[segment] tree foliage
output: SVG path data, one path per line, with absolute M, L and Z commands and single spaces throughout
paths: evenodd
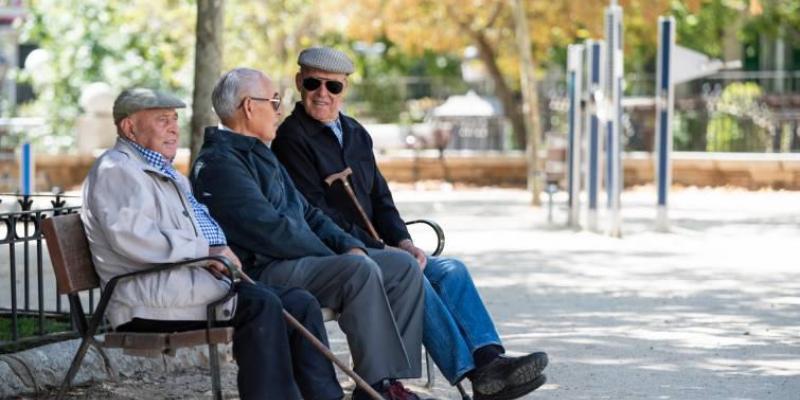
M 191 0 L 32 0 L 29 5 L 30 15 L 22 26 L 21 41 L 36 44 L 48 55 L 35 70 L 18 78 L 32 82 L 37 96 L 36 101 L 17 110 L 19 115 L 45 116 L 51 134 L 64 139 L 58 142 L 65 147 L 70 146 L 75 119 L 81 112 L 78 102 L 83 88 L 91 82 L 107 82 L 116 93 L 126 87 L 145 86 L 172 91 L 190 103 L 194 74 L 196 2 Z M 280 81 L 286 83 L 296 70 L 296 55 L 301 48 L 316 43 L 324 31 L 337 21 L 321 21 L 326 14 L 307 0 L 270 0 L 255 2 L 244 0 L 226 0 L 223 71 L 239 65 L 263 69 Z M 189 118 L 182 116 L 186 133 Z
M 31 82 L 37 95 L 37 101 L 20 110 L 21 114 L 46 117 L 53 134 L 67 138 L 72 138 L 73 123 L 80 113 L 78 102 L 82 89 L 91 82 L 106 81 L 116 92 L 126 87 L 139 85 L 170 90 L 186 98 L 192 79 L 192 66 L 188 62 L 194 41 L 194 9 L 185 2 L 158 0 L 107 1 L 103 0 L 31 0 L 31 14 L 23 26 L 21 40 L 37 44 L 45 52 L 37 67 L 21 78 Z M 182 7 L 169 7 L 181 3 Z M 68 145 L 70 140 L 61 143 Z

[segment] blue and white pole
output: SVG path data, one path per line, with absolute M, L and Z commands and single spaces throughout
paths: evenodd
M 672 150 L 673 140 L 672 125 L 674 105 L 673 58 L 674 60 L 676 22 L 673 16 L 666 17 L 662 16 L 658 21 L 658 37 L 656 99 L 656 163 L 655 167 L 657 192 L 657 229 L 663 231 L 669 231 L 668 210 L 668 195 L 672 180 L 670 155 Z
M 585 127 L 586 133 L 587 164 L 586 173 L 586 186 L 588 203 L 587 222 L 587 228 L 592 231 L 598 231 L 598 203 L 601 177 L 600 170 L 601 146 L 601 120 L 599 107 L 603 107 L 602 76 L 601 72 L 602 68 L 603 42 L 598 40 L 589 40 L 585 43 L 586 49 L 587 91 L 588 97 Z
M 567 182 L 569 203 L 568 226 L 579 229 L 580 189 L 581 173 L 580 169 L 581 143 L 580 139 L 582 118 L 583 75 L 583 60 L 584 46 L 579 44 L 568 45 L 568 71 L 567 69 L 569 106 L 568 115 L 568 134 L 567 153 L 568 171 Z
M 621 106 L 623 78 L 623 29 L 622 24 L 623 12 L 621 7 L 613 0 L 605 12 L 606 54 L 605 60 L 606 70 L 605 90 L 607 102 L 608 118 L 606 126 L 607 138 L 607 187 L 609 215 L 609 234 L 613 237 L 621 237 L 621 225 L 620 200 L 623 183 L 622 169 L 621 124 L 623 110 Z
M 35 188 L 34 156 L 31 144 L 30 142 L 24 142 L 21 147 L 20 154 L 20 194 L 24 196 L 32 195 Z

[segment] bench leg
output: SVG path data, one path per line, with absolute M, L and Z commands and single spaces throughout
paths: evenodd
M 56 399 L 62 399 L 66 393 L 67 389 L 70 387 L 71 383 L 78 371 L 91 343 L 92 339 L 91 337 L 84 337 L 80 344 L 67 373 L 59 389 Z
M 424 349 L 426 362 L 427 381 L 425 385 L 426 389 L 432 389 L 435 384 L 435 373 L 434 369 L 433 361 L 430 355 L 426 349 Z
M 461 382 L 460 382 L 456 384 L 456 388 L 457 388 L 461 396 L 461 399 L 464 400 L 472 400 L 463 387 Z
M 429 353 L 424 349 L 426 361 L 426 365 L 427 381 L 425 385 L 426 389 L 432 389 L 435 384 L 435 373 L 433 369 L 434 365 L 431 357 Z M 455 385 L 458 390 L 461 396 L 462 400 L 472 400 L 463 387 L 462 383 L 459 382 Z
M 219 357 L 217 348 L 217 344 L 209 344 L 209 360 L 211 373 L 212 385 L 212 394 L 215 400 L 222 400 L 221 380 L 220 373 Z

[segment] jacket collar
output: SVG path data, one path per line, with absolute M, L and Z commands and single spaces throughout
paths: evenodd
M 209 143 L 222 142 L 228 143 L 237 150 L 248 152 L 253 150 L 261 141 L 254 137 L 244 135 L 234 131 L 213 126 L 210 126 L 205 129 L 204 141 Z
M 240 133 L 211 126 L 206 128 L 204 140 L 209 143 L 220 142 L 227 142 L 235 149 L 242 152 L 253 152 L 269 158 L 270 148 L 259 139 L 251 136 L 244 135 Z
M 167 176 L 167 175 L 147 162 L 143 155 L 130 144 L 128 140 L 118 137 L 114 146 L 113 149 L 122 153 L 141 166 L 141 168 L 145 171 L 156 173 L 160 175 Z
M 322 134 L 331 135 L 331 128 L 310 116 L 306 111 L 301 101 L 298 101 L 295 106 L 292 112 L 292 116 L 296 117 L 305 131 L 310 134 Z M 343 133 L 347 131 L 348 126 L 343 114 L 340 112 L 338 116 L 342 129 Z

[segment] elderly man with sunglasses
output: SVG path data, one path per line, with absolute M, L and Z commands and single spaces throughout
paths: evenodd
M 515 399 L 541 386 L 547 378 L 542 373 L 547 363 L 547 354 L 539 352 L 519 357 L 508 357 L 487 311 L 464 264 L 453 258 L 429 257 L 413 243 L 394 203 L 386 182 L 377 167 L 372 148 L 372 140 L 365 128 L 354 119 L 341 112 L 348 75 L 354 71 L 353 63 L 344 53 L 330 48 L 319 47 L 302 50 L 298 59 L 300 69 L 295 79 L 302 100 L 296 104 L 292 113 L 280 126 L 272 146 L 274 153 L 286 168 L 298 188 L 312 204 L 320 208 L 342 228 L 374 249 L 390 249 L 412 255 L 425 275 L 425 310 L 423 343 L 444 375 L 452 385 L 466 377 L 471 380 L 476 400 Z M 353 201 L 341 184 L 328 184 L 324 178 L 351 168 L 350 184 L 355 195 L 383 242 L 372 237 Z
M 222 125 L 206 129 L 205 141 L 192 170 L 191 178 L 195 192 L 224 230 L 230 247 L 237 254 L 249 275 L 267 284 L 306 289 L 314 295 L 322 306 L 331 308 L 340 313 L 338 323 L 346 335 L 354 361 L 354 370 L 388 400 L 412 400 L 420 398 L 406 389 L 397 379 L 412 378 L 421 376 L 421 347 L 423 304 L 422 274 L 410 255 L 391 252 L 371 252 L 367 257 L 367 249 L 362 242 L 343 231 L 321 211 L 309 204 L 295 186 L 268 146 L 274 135 L 280 115 L 280 98 L 276 88 L 268 77 L 259 71 L 245 68 L 238 68 L 223 74 L 212 93 L 212 103 Z M 367 399 L 366 393 L 357 388 L 352 399 Z

